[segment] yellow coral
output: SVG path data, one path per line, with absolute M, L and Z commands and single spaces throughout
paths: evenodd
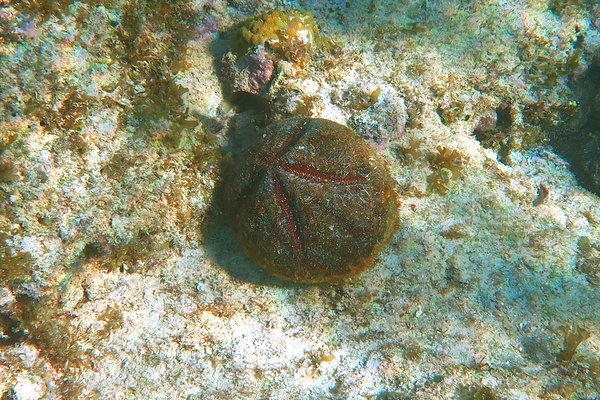
M 321 41 L 318 30 L 318 26 L 310 12 L 298 11 L 287 12 L 275 10 L 268 13 L 248 19 L 240 23 L 239 27 L 233 34 L 230 40 L 230 47 L 233 53 L 240 56 L 247 52 L 252 48 L 258 45 L 264 45 L 272 49 L 282 58 L 303 65 L 308 62 L 316 47 Z
M 443 146 L 437 146 L 436 150 L 439 153 L 434 157 L 433 164 L 434 173 L 428 177 L 429 187 L 436 190 L 441 194 L 446 194 L 452 185 L 452 182 L 458 179 L 462 173 L 463 163 L 463 158 L 457 150 L 453 149 L 449 149 Z
M 440 169 L 448 169 L 451 173 L 451 179 L 456 180 L 461 174 L 461 170 L 463 166 L 463 158 L 457 150 L 453 149 L 449 149 L 443 146 L 437 146 L 438 154 L 436 158 L 436 163 Z

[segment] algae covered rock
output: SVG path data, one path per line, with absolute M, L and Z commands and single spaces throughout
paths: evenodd
M 296 74 L 309 64 L 317 48 L 327 42 L 320 34 L 318 26 L 310 12 L 300 11 L 293 11 L 273 10 L 266 13 L 251 17 L 239 23 L 234 29 L 229 41 L 229 51 L 222 57 L 221 68 L 226 91 L 230 93 L 230 100 L 236 102 L 245 99 L 249 94 L 254 102 L 261 102 L 267 97 L 270 87 L 278 72 L 283 70 L 292 71 Z
M 310 12 L 300 11 L 287 12 L 280 10 L 273 11 L 246 19 L 240 23 L 239 27 L 233 34 L 229 42 L 232 52 L 238 57 L 250 51 L 257 46 L 262 45 L 275 52 L 282 58 L 302 65 L 307 63 L 312 55 L 316 46 L 320 43 L 319 28 Z

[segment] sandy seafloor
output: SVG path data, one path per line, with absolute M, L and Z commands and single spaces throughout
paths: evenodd
M 547 144 L 550 136 L 577 131 L 598 107 L 593 70 L 600 43 L 600 7 L 591 0 L 454 0 L 252 1 L 192 0 L 139 2 L 131 0 L 83 1 L 0 1 L 0 329 L 0 398 L 10 399 L 600 399 L 600 198 L 580 185 L 569 164 Z M 334 41 L 335 48 L 318 49 L 303 69 L 286 63 L 269 100 L 284 114 L 329 118 L 349 126 L 376 146 L 398 184 L 400 229 L 370 270 L 334 285 L 296 285 L 270 278 L 242 254 L 224 220 L 215 195 L 232 132 L 253 130 L 254 113 L 228 103 L 217 69 L 226 50 L 228 30 L 239 20 L 275 8 L 311 10 L 324 36 Z M 437 147 L 453 150 L 450 159 L 443 160 Z M 459 176 L 439 184 L 455 167 Z M 590 143 L 573 141 L 575 149 Z

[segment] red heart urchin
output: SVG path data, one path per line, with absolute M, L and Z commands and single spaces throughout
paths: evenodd
M 230 219 L 234 233 L 247 254 L 269 273 L 283 279 L 306 283 L 329 282 L 357 274 L 371 265 L 376 254 L 390 239 L 398 227 L 397 200 L 395 184 L 383 162 L 371 146 L 345 126 L 323 119 L 293 118 L 268 126 L 263 133 L 263 140 L 238 158 L 225 187 L 225 207 Z

